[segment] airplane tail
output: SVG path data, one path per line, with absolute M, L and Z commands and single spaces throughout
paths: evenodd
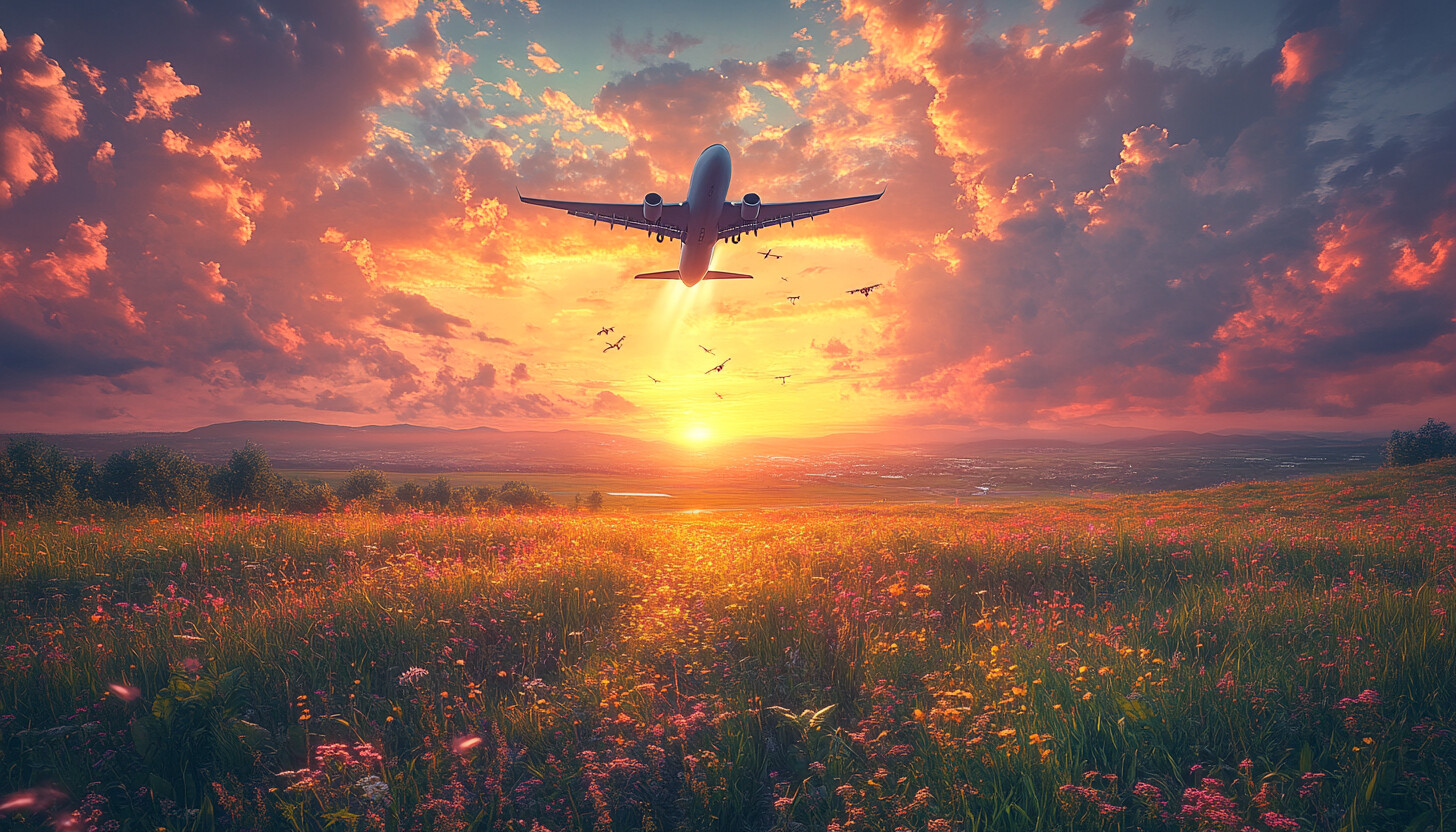
M 706 280 L 739 279 L 753 279 L 752 275 L 737 273 L 718 271 L 708 271 L 702 279 Z
M 645 273 L 636 275 L 634 279 L 650 279 L 673 280 L 679 280 L 681 276 L 678 270 L 670 270 L 657 272 Z

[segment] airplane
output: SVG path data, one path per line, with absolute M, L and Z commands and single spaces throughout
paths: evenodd
M 755 253 L 762 255 L 766 261 L 768 259 L 771 257 L 775 259 L 782 259 L 782 255 L 773 254 L 771 248 L 766 251 L 760 251 Z
M 625 336 L 621 336 L 615 343 L 608 343 L 606 347 L 602 350 L 604 353 L 613 349 L 620 351 L 621 349 L 621 343 L 625 338 Z
M 708 374 L 716 371 L 720 373 L 723 371 L 725 366 L 728 361 L 731 361 L 731 358 L 729 358 L 715 367 L 705 372 L 704 374 Z
M 714 354 L 714 349 L 708 348 L 702 345 L 699 345 L 702 350 L 709 354 Z
M 775 376 L 775 379 L 781 381 L 781 386 L 785 385 L 787 378 L 792 377 L 791 373 L 790 375 L 779 376 Z
M 649 374 L 648 373 L 648 378 L 655 383 L 661 383 L 661 380 L 657 379 Z
M 868 286 L 849 290 L 845 293 L 852 294 L 858 293 L 868 297 L 870 293 L 884 284 L 878 283 Z
M 797 300 L 801 299 L 801 296 L 788 296 L 786 299 L 790 301 L 791 305 L 796 305 Z
M 665 204 L 660 193 L 646 193 L 641 203 L 602 203 L 544 199 L 517 194 L 524 203 L 562 210 L 571 215 L 639 230 L 662 241 L 667 237 L 682 242 L 678 269 L 638 274 L 635 279 L 679 280 L 688 287 L 705 280 L 728 279 L 752 279 L 752 275 L 710 270 L 714 248 L 719 241 L 740 242 L 742 234 L 776 226 L 826 214 L 834 209 L 879 199 L 883 193 L 813 201 L 766 203 L 755 193 L 746 193 L 739 202 L 726 201 L 731 179 L 731 157 L 725 145 L 714 144 L 702 151 L 693 169 L 685 202 Z
M 614 331 L 615 327 L 605 327 L 600 329 L 597 334 L 598 336 L 607 335 Z

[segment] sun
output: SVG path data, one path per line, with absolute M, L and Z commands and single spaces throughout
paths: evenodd
M 711 428 L 703 424 L 699 423 L 688 426 L 683 433 L 684 439 L 691 444 L 703 444 L 709 441 L 713 438 L 713 432 Z

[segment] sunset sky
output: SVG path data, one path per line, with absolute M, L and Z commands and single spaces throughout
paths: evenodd
M 959 426 L 1385 430 L 1456 414 L 1456 2 L 1123 0 L 978 3 L 796 0 L 695 3 L 498 0 L 9 0 L 0 18 L 0 431 L 172 431 L 235 418 L 593 430 L 682 440 Z M 677 246 L 517 202 L 515 194 L 635 202 L 650 190 L 681 201 L 696 155 L 718 141 L 733 153 L 733 199 L 753 190 L 769 202 L 887 191 L 884 199 L 718 248 L 713 267 L 758 277 L 689 287 L 630 275 L 677 267 Z M 626 336 L 621 352 L 602 353 L 605 325 Z M 868 299 L 844 290 L 884 282 Z

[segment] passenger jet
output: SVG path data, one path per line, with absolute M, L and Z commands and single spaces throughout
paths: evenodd
M 687 286 L 714 279 L 751 279 L 752 275 L 709 270 L 715 243 L 726 239 L 738 244 L 743 234 L 751 231 L 756 237 L 758 230 L 824 215 L 834 209 L 878 199 L 884 192 L 836 199 L 797 202 L 763 203 L 757 193 L 747 192 L 739 202 L 727 201 L 731 175 L 730 152 L 721 144 L 714 144 L 703 151 L 693 167 L 686 202 L 667 204 L 658 193 L 647 193 L 641 203 L 590 203 L 536 198 L 519 195 L 522 202 L 566 211 L 570 215 L 644 231 L 661 242 L 668 237 L 682 242 L 678 269 L 636 275 L 636 279 L 680 280 Z

